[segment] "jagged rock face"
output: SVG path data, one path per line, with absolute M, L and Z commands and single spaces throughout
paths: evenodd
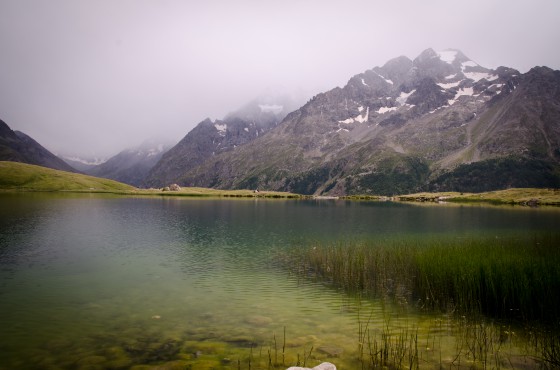
M 524 167 L 524 177 L 531 176 L 533 186 L 560 186 L 559 155 L 560 123 L 559 72 L 544 68 L 536 68 L 525 74 L 506 67 L 490 70 L 480 66 L 455 49 L 439 52 L 429 49 L 413 60 L 400 57 L 351 78 L 345 86 L 317 95 L 299 109 L 286 116 L 283 121 L 264 135 L 235 149 L 201 158 L 194 166 L 176 172 L 172 181 L 180 184 L 229 188 L 256 187 L 292 191 L 309 194 L 350 194 L 354 193 L 395 194 L 427 189 L 451 190 L 461 184 L 461 176 L 479 176 L 479 183 L 486 182 L 493 186 L 503 186 L 492 178 L 508 178 L 507 187 L 528 182 L 515 174 L 515 164 Z M 472 187 L 463 191 L 477 191 Z M 476 175 L 483 172 L 489 176 Z
M 293 109 L 297 108 L 299 101 L 288 96 L 267 95 L 256 99 L 238 110 L 229 114 L 222 120 L 211 121 L 209 118 L 201 122 L 191 131 L 175 146 L 165 154 L 150 172 L 144 182 L 144 186 L 153 186 L 157 187 L 177 181 L 185 173 L 218 155 L 234 151 L 237 147 L 242 146 L 258 138 L 273 128 Z
M 175 146 L 167 152 L 150 172 L 144 182 L 148 186 L 161 186 L 167 183 L 174 182 L 189 170 L 203 163 L 211 157 L 234 150 L 238 146 L 246 144 L 266 132 L 279 122 L 266 115 L 266 119 L 257 123 L 244 120 L 235 116 L 231 116 L 225 119 L 213 121 L 206 119 L 200 123 Z
M 12 131 L 6 123 L 0 120 L 0 160 L 5 161 L 11 161 L 32 164 L 65 171 L 76 172 L 76 170 L 42 146 L 29 136 L 19 131 Z

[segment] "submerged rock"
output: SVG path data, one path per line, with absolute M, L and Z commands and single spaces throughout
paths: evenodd
M 338 357 L 343 353 L 343 349 L 339 347 L 333 346 L 329 346 L 325 345 L 327 346 L 321 346 L 317 348 L 318 351 L 322 353 L 326 354 L 332 357 Z
M 319 365 L 315 367 L 311 368 L 297 367 L 291 367 L 286 370 L 336 370 L 336 366 L 333 364 L 328 362 L 324 362 Z
M 158 338 L 151 338 L 140 338 L 134 342 L 127 344 L 123 347 L 125 352 L 136 362 L 145 363 L 152 363 L 175 360 L 180 350 L 180 343 L 170 339 L 163 342 L 159 341 Z
M 245 320 L 246 322 L 247 323 L 254 326 L 261 327 L 270 325 L 273 321 L 271 318 L 265 316 L 255 315 Z

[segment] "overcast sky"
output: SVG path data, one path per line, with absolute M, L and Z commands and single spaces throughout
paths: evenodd
M 344 85 L 351 76 L 384 63 L 395 56 L 406 55 L 412 59 L 428 47 L 438 50 L 456 48 L 481 65 L 490 68 L 506 65 L 524 72 L 539 64 L 560 70 L 560 0 L 478 0 L 462 1 L 440 0 L 342 1 L 314 0 L 225 0 L 221 1 L 155 0 L 0 0 L 0 116 L 12 129 L 23 131 L 56 153 L 111 155 L 153 136 L 168 137 L 178 141 L 205 117 L 221 118 L 271 87 L 281 86 L 289 90 L 303 89 L 311 94 Z

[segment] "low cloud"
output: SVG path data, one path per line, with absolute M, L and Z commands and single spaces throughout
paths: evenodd
M 152 136 L 167 137 L 178 140 L 204 118 L 221 118 L 249 101 L 271 86 L 281 86 L 285 89 L 304 89 L 309 95 L 345 84 L 351 76 L 403 54 L 413 58 L 429 46 L 435 49 L 458 48 L 481 65 L 492 68 L 505 64 L 524 72 L 536 64 L 560 69 L 560 51 L 553 46 L 560 43 L 560 25 L 555 18 L 560 12 L 560 3 L 549 1 L 472 1 L 460 5 L 440 0 L 383 2 L 373 1 L 299 1 L 267 2 L 250 0 L 197 2 L 171 1 L 113 1 L 23 0 L 1 2 L 0 7 L 0 43 L 3 55 L 0 61 L 0 117 L 12 127 L 25 132 L 55 152 L 93 152 L 103 155 L 110 155 Z

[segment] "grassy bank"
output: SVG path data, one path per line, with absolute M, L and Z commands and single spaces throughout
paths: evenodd
M 299 198 L 300 196 L 296 194 L 286 192 L 264 191 L 255 192 L 251 190 L 226 190 L 192 187 L 185 187 L 177 191 L 163 191 L 159 189 L 137 189 L 134 193 L 134 195 L 156 196 L 172 196 L 195 197 L 213 197 L 236 198 Z
M 498 318 L 509 318 L 522 321 L 558 325 L 560 318 L 560 297 L 555 292 L 560 291 L 560 254 L 556 248 L 560 243 L 560 233 L 531 236 L 514 236 L 506 238 L 424 239 L 407 239 L 382 242 L 341 242 L 328 245 L 317 244 L 295 250 L 288 263 L 299 272 L 313 278 L 323 279 L 349 292 L 373 296 L 386 296 L 424 308 L 458 312 L 464 314 L 482 314 Z
M 172 196 L 195 197 L 213 197 L 252 198 L 256 197 L 269 198 L 298 198 L 299 195 L 285 192 L 265 191 L 256 192 L 249 190 L 222 190 L 192 187 L 186 187 L 176 191 L 163 191 L 159 189 L 140 189 L 112 180 L 94 177 L 81 174 L 66 172 L 38 166 L 15 162 L 0 161 L 0 190 L 4 191 L 33 192 L 52 192 L 107 193 L 130 196 Z
M 560 189 L 515 188 L 481 193 L 465 193 L 451 192 L 429 193 L 420 193 L 398 196 L 394 198 L 400 201 L 433 202 L 439 202 L 443 201 L 447 202 L 470 203 L 481 203 L 521 205 L 535 206 L 542 205 L 560 205 Z
M 134 187 L 116 181 L 105 179 L 74 173 L 56 170 L 39 166 L 15 162 L 0 161 L 0 189 L 10 191 L 69 191 L 116 192 L 135 191 Z
M 139 189 L 129 185 L 115 181 L 86 175 L 55 170 L 39 166 L 15 162 L 0 161 L 0 191 L 65 192 L 102 192 L 122 195 L 143 196 L 168 196 L 201 197 L 268 198 L 305 198 L 309 197 L 287 192 L 271 191 L 261 191 L 257 193 L 251 190 L 226 190 L 192 187 L 185 187 L 178 191 L 163 191 L 159 189 Z M 343 197 L 341 199 L 356 200 L 390 200 L 420 202 L 442 202 L 472 203 L 513 204 L 534 206 L 541 205 L 560 205 L 560 189 L 508 189 L 506 190 L 475 194 L 469 193 L 446 192 L 436 193 L 421 193 L 397 196 L 391 198 L 367 195 L 362 196 L 358 195 Z

